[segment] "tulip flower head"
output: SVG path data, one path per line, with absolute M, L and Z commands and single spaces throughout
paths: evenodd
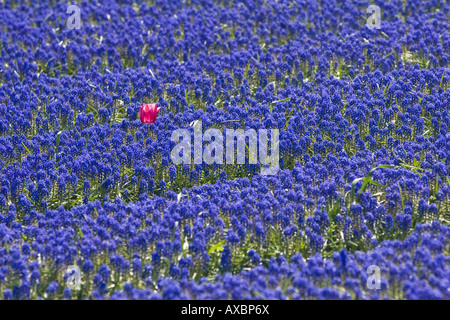
M 158 105 L 156 104 L 145 104 L 143 103 L 140 109 L 140 119 L 142 123 L 147 124 L 154 123 L 161 108 L 156 106 Z

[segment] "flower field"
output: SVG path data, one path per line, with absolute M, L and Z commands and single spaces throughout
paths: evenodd
M 393 0 L 389 1 L 347 0 L 162 0 L 80 1 L 73 12 L 64 1 L 2 0 L 0 10 L 0 299 L 295 299 L 450 299 L 450 10 L 448 1 Z M 245 163 L 173 163 L 171 152 L 177 144 L 171 137 L 175 130 L 186 129 L 194 137 L 194 123 L 201 121 L 203 130 L 216 129 L 224 135 L 230 130 L 278 130 L 278 143 L 271 134 L 271 153 L 279 149 L 279 169 L 276 174 L 262 175 L 263 162 L 253 159 L 246 141 Z M 381 23 L 379 27 L 368 24 L 370 5 L 379 6 Z M 204 136 L 202 148 L 210 150 Z

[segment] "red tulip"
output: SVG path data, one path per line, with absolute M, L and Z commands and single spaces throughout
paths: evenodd
M 140 119 L 142 123 L 147 124 L 154 123 L 161 108 L 157 108 L 157 104 L 142 104 L 141 108 L 140 109 Z

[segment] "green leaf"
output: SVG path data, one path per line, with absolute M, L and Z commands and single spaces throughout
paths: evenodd
M 387 90 L 390 86 L 391 85 L 393 80 L 391 82 L 387 84 L 383 91 L 383 95 L 384 97 Z
M 340 213 L 341 209 L 340 201 L 341 197 L 339 196 L 336 201 L 336 202 L 333 206 L 331 210 L 329 211 L 329 215 L 332 220 L 334 220 L 337 214 Z
M 346 41 L 346 37 L 345 39 L 339 32 L 338 34 L 339 36 L 344 43 Z
M 282 102 L 289 101 L 291 100 L 291 97 L 289 97 L 287 98 L 282 99 L 275 101 L 271 102 L 271 104 Z
M 81 229 L 79 228 L 78 228 L 76 233 L 79 239 L 81 239 L 85 236 L 84 235 Z
M 424 169 L 416 166 L 409 165 L 405 163 L 401 163 L 400 166 L 404 168 L 408 169 L 414 172 L 419 173 L 416 171 L 425 171 Z
M 258 60 L 253 57 L 250 58 L 253 59 L 257 64 L 261 63 L 259 62 L 259 58 L 258 56 Z
M 291 99 L 291 97 L 287 97 L 289 98 L 285 98 L 280 100 L 274 101 L 270 103 L 270 111 L 272 114 L 273 110 L 273 104 L 281 102 L 290 101 Z
M 364 181 L 363 185 L 362 186 L 358 195 L 358 200 L 360 196 L 364 191 L 369 183 L 375 185 L 382 187 L 384 187 L 384 186 L 372 180 L 371 178 L 373 174 L 377 169 L 388 168 L 395 168 L 395 166 L 393 165 L 381 165 L 374 168 L 372 168 L 366 176 L 362 178 L 358 178 L 354 179 L 352 183 L 351 196 L 351 202 L 352 204 L 355 200 L 355 192 L 356 184 L 360 181 Z
M 285 127 L 287 130 L 289 122 L 291 118 L 291 115 L 294 109 L 291 109 L 290 113 L 288 114 L 288 118 L 285 124 Z
M 24 147 L 28 154 L 32 155 L 32 151 L 31 153 L 30 151 L 23 142 L 21 142 L 23 146 Z
M 222 252 L 224 248 L 223 247 L 224 243 L 225 245 L 225 240 L 223 240 L 218 243 L 212 246 L 211 247 L 208 251 L 209 256 L 212 253 L 217 251 Z
M 436 175 L 435 190 L 435 195 L 437 195 L 439 191 L 439 177 L 440 176 Z
M 96 117 L 98 117 L 98 112 L 92 105 L 88 104 L 88 110 L 90 110 L 94 112 Z
M 368 183 L 375 185 L 379 187 L 385 188 L 385 186 L 371 179 L 368 179 Z
M 392 165 L 379 165 L 379 166 L 371 170 L 373 170 L 379 168 L 389 168 L 393 169 L 391 168 L 396 168 L 396 166 Z

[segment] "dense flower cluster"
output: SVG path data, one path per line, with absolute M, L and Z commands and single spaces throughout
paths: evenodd
M 6 1 L 0 5 L 0 296 L 6 299 L 211 299 L 364 299 L 368 298 L 449 299 L 450 185 L 450 64 L 449 5 L 444 1 L 379 2 L 382 14 L 381 30 L 366 26 L 368 1 L 267 1 L 157 0 L 146 3 L 123 1 L 80 2 L 81 29 L 67 28 L 67 2 L 43 1 L 27 7 L 28 1 Z M 246 164 L 173 164 L 170 153 L 176 143 L 170 139 L 174 129 L 186 128 L 194 135 L 193 121 L 202 120 L 203 129 L 216 128 L 224 133 L 231 129 L 279 129 L 280 170 L 276 175 L 260 176 L 261 163 L 251 164 L 247 155 Z M 369 291 L 367 267 L 375 265 L 382 271 L 381 289 Z M 67 288 L 68 266 L 77 266 L 81 273 L 80 291 Z M 140 122 L 140 108 L 143 103 L 161 108 L 157 119 Z
M 418 224 L 417 229 L 409 238 L 402 242 L 398 240 L 385 242 L 374 250 L 366 253 L 360 252 L 351 255 L 344 249 L 333 254 L 332 259 L 324 260 L 320 254 L 312 256 L 306 261 L 299 252 L 290 258 L 290 264 L 283 255 L 276 259 L 271 257 L 267 268 L 259 266 L 235 275 L 228 273 L 216 277 L 212 283 L 205 278 L 200 279 L 199 283 L 182 276 L 180 281 L 176 281 L 171 278 L 160 278 L 157 283 L 160 293 L 155 293 L 150 289 L 138 289 L 127 283 L 122 290 L 117 290 L 111 295 L 110 299 L 322 299 L 387 299 L 391 298 L 402 299 L 450 299 L 449 283 L 450 261 L 447 250 L 450 242 L 450 228 L 435 222 L 432 226 Z M 374 265 L 380 266 L 382 275 L 379 289 L 368 289 L 367 283 L 371 281 L 366 269 Z M 249 250 L 249 258 L 254 257 L 255 253 Z

